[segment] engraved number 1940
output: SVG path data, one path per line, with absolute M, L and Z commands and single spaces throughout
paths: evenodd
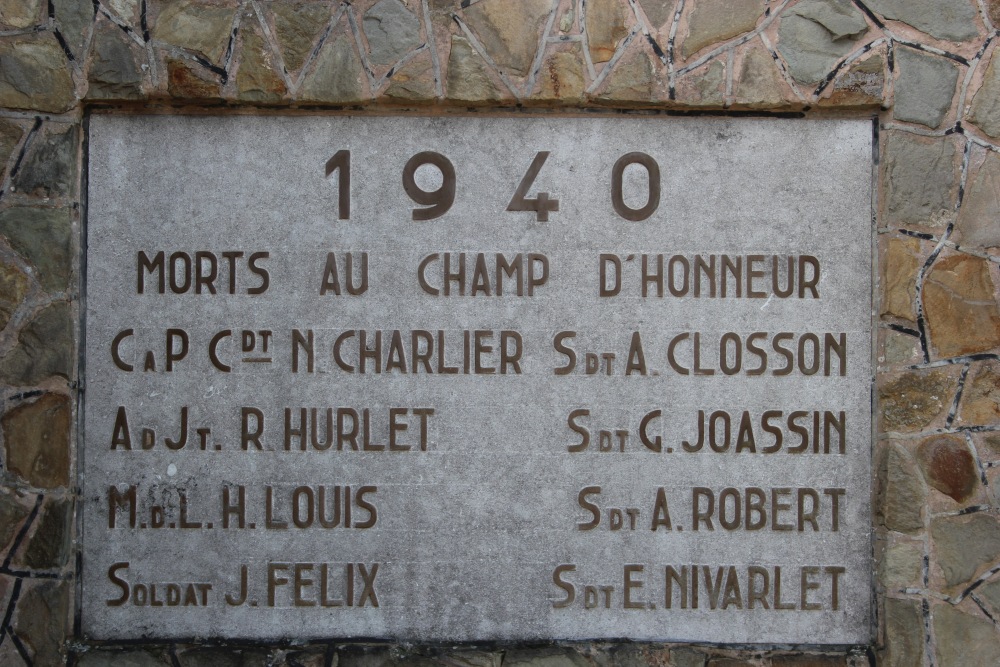
M 442 154 L 431 151 L 423 151 L 412 156 L 405 164 L 402 175 L 403 190 L 412 200 L 422 206 L 412 209 L 412 219 L 416 221 L 430 220 L 444 215 L 454 204 L 456 193 L 456 171 L 450 160 Z M 660 173 L 658 163 L 644 152 L 631 152 L 618 159 L 611 171 L 611 203 L 616 213 L 628 221 L 642 221 L 648 219 L 658 208 L 660 200 Z M 507 206 L 506 211 L 535 211 L 537 221 L 548 221 L 550 212 L 559 211 L 559 200 L 551 198 L 548 192 L 540 192 L 532 198 L 527 195 L 549 155 L 549 151 L 538 151 L 532 161 Z M 338 179 L 338 219 L 345 220 L 350 218 L 351 152 L 342 148 L 326 162 L 325 173 L 328 178 L 336 171 Z M 645 169 L 648 179 L 647 199 L 645 205 L 633 209 L 624 201 L 623 184 L 625 169 L 631 164 L 640 165 Z M 417 184 L 415 176 L 418 169 L 425 165 L 432 165 L 440 172 L 441 186 L 434 190 L 425 190 Z

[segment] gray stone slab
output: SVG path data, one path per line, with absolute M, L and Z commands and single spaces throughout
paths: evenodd
M 862 644 L 872 639 L 870 529 L 872 258 L 870 121 L 856 120 L 467 117 L 151 117 L 94 115 L 90 120 L 87 234 L 82 623 L 86 637 L 389 638 L 408 641 L 620 638 L 747 643 Z M 416 221 L 402 178 L 407 161 L 425 150 L 443 154 L 455 170 L 455 197 L 450 209 L 434 219 Z M 626 220 L 647 202 L 648 173 L 635 164 L 623 168 L 620 212 L 612 204 L 614 164 L 633 151 L 648 154 L 660 169 L 660 204 L 643 220 Z M 505 210 L 538 151 L 551 152 L 525 195 L 560 202 L 544 222 L 536 212 Z M 350 150 L 350 218 L 339 219 L 339 171 L 324 168 L 340 150 Z M 439 295 L 445 252 L 454 266 L 466 252 L 466 294 Z M 347 253 L 368 255 L 368 290 L 350 295 L 344 274 Z M 520 252 L 523 282 L 507 277 L 502 295 L 494 294 L 497 253 L 513 264 Z M 665 286 L 642 295 L 642 256 L 649 274 L 663 257 Z M 434 191 L 443 178 L 434 166 L 415 170 L 415 186 Z M 340 293 L 323 279 L 330 252 L 338 263 Z M 777 257 L 779 293 L 790 276 L 796 289 L 786 298 L 775 292 L 771 273 Z M 162 250 L 164 271 L 140 269 L 140 252 L 154 263 Z M 361 362 L 361 331 L 370 350 L 379 331 L 382 347 Z M 704 443 L 698 448 L 698 422 L 710 424 Z M 477 253 L 483 253 L 487 275 L 476 277 Z M 731 267 L 742 261 L 739 296 Z M 393 418 L 398 451 L 387 451 Z

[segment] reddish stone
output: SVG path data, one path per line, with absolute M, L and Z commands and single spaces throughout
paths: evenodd
M 977 470 L 973 456 L 965 440 L 961 436 L 941 435 L 925 439 L 918 448 L 917 457 L 925 477 L 932 487 L 961 503 L 972 497 L 978 484 Z

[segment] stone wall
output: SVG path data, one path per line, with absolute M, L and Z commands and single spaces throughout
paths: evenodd
M 0 453 L 0 664 L 255 665 L 374 665 L 406 663 L 556 667 L 575 665 L 922 665 L 1000 665 L 1000 311 L 997 300 L 1000 264 L 1000 55 L 994 63 L 1000 17 L 1000 0 L 361 0 L 0 0 Z M 435 113 L 479 107 L 504 111 L 536 107 L 570 111 L 584 108 L 879 115 L 877 223 L 880 275 L 874 498 L 878 633 L 874 646 L 838 650 L 726 650 L 709 646 L 602 644 L 531 647 L 426 647 L 344 644 L 265 646 L 88 646 L 74 638 L 76 468 L 82 172 L 84 112 L 91 107 L 168 111 L 183 108 L 343 109 Z

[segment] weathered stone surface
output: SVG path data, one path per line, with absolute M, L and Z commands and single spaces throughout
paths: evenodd
M 916 276 L 922 260 L 917 256 L 920 251 L 920 242 L 914 238 L 893 237 L 887 241 L 885 260 L 882 264 L 884 277 L 883 282 L 882 315 L 887 315 L 915 322 Z
M 624 9 L 618 0 L 592 0 L 586 4 L 585 17 L 588 47 L 590 52 L 591 58 L 594 63 L 601 63 L 609 61 L 613 56 L 621 39 L 627 34 Z
M 886 652 L 885 661 L 886 667 L 910 667 L 923 664 L 924 642 L 922 615 L 919 602 L 910 600 L 887 598 L 885 602 Z
M 63 112 L 75 105 L 75 90 L 65 54 L 51 33 L 33 35 L 22 35 L 14 37 L 0 38 L 0 106 L 21 109 L 30 109 L 49 112 Z
M 483 0 L 463 10 L 463 17 L 478 36 L 486 51 L 497 65 L 506 72 L 522 76 L 527 75 L 537 51 L 543 27 L 552 7 L 550 0 Z
M 260 650 L 224 648 L 193 648 L 178 654 L 178 660 L 182 667 L 268 667 L 267 652 Z
M 1000 156 L 991 151 L 987 151 L 985 159 L 971 184 L 968 188 L 959 211 L 954 238 L 963 246 L 1000 247 L 1000 227 L 997 223 L 1000 218 Z
M 287 91 L 284 80 L 278 72 L 273 53 L 260 31 L 260 27 L 255 25 L 251 28 L 245 28 L 242 33 L 242 46 L 240 63 L 236 78 L 239 100 L 261 103 L 274 103 L 283 99 Z
M 995 516 L 981 512 L 967 515 L 942 517 L 932 520 L 930 531 L 933 543 L 932 562 L 941 568 L 947 587 L 954 587 L 969 581 L 983 568 L 996 560 L 1000 550 L 1000 520 Z
M 958 187 L 958 171 L 956 160 L 961 155 L 954 142 L 946 138 L 925 138 L 902 132 L 891 132 L 885 150 L 887 202 L 885 211 L 886 221 L 890 224 L 942 226 L 953 219 Z
M 139 0 L 105 0 L 101 3 L 114 14 L 118 16 L 123 21 L 128 24 L 134 25 L 139 23 Z
M 326 650 L 323 646 L 296 651 L 291 651 L 285 654 L 284 661 L 277 663 L 284 667 L 326 667 L 328 663 L 326 659 Z M 336 657 L 332 661 L 332 666 L 340 667 Z M 462 667 L 460 663 L 455 667 Z
M 4 176 L 9 159 L 20 140 L 23 135 L 23 131 L 20 126 L 6 120 L 0 118 L 0 180 Z
M 49 291 L 61 291 L 67 289 L 71 270 L 71 231 L 70 210 L 61 208 L 49 209 L 45 208 L 14 207 L 0 211 L 0 235 L 5 236 L 13 249 L 36 268 L 36 277 L 43 288 Z
M 94 3 L 77 0 L 50 0 L 60 29 L 60 33 L 71 51 L 76 58 L 81 58 L 89 27 L 94 18 Z
M 32 485 L 41 488 L 53 488 L 69 484 L 69 431 L 72 419 L 70 400 L 67 396 L 49 393 L 44 395 L 34 402 L 19 405 L 10 410 L 0 420 L 5 438 L 6 461 L 8 469 Z
M 1000 363 L 993 361 L 987 361 L 978 366 L 967 380 L 958 413 L 958 421 L 963 424 L 970 425 L 987 425 L 1000 423 Z
M 43 0 L 0 0 L 0 23 L 15 29 L 25 28 L 42 21 L 42 9 L 44 5 Z
M 903 47 L 896 47 L 895 56 L 899 74 L 896 84 L 893 114 L 895 119 L 922 124 L 934 128 L 941 124 L 950 109 L 959 75 L 958 67 L 949 59 Z
M 70 582 L 41 580 L 26 586 L 20 597 L 14 631 L 28 649 L 35 665 L 64 665 L 64 654 L 63 645 L 67 634 Z
M 643 644 L 623 644 L 609 646 L 605 655 L 589 652 L 585 655 L 590 658 L 592 663 L 605 664 L 609 667 L 646 667 L 656 665 L 666 665 L 677 666 L 679 661 L 665 647 Z M 601 661 L 606 655 L 609 660 Z
M 46 197 L 64 196 L 73 194 L 77 179 L 77 160 L 78 130 L 76 125 L 56 125 L 52 124 L 45 135 L 37 136 L 13 181 L 14 188 L 24 194 Z
M 572 8 L 569 8 L 564 11 L 559 20 L 559 28 L 560 32 L 566 33 L 573 29 L 575 22 L 575 14 Z
M 917 457 L 925 478 L 931 486 L 960 503 L 965 502 L 974 495 L 979 483 L 977 469 L 973 455 L 963 437 L 951 435 L 937 435 L 923 440 L 917 450 Z
M 934 606 L 931 611 L 935 636 L 937 665 L 1000 665 L 1000 634 L 993 623 L 985 618 L 964 613 L 945 602 Z
M 888 19 L 900 21 L 937 38 L 954 41 L 962 41 L 976 37 L 978 33 L 975 23 L 976 11 L 974 3 L 967 0 L 870 0 L 867 5 L 873 10 Z
M 142 74 L 136 64 L 132 50 L 123 31 L 117 27 L 105 24 L 95 32 L 93 43 L 93 60 L 88 70 L 89 87 L 87 97 L 91 99 L 127 99 L 141 97 Z
M 796 5 L 780 20 L 778 49 L 788 64 L 789 73 L 797 80 L 807 84 L 820 81 L 831 71 L 838 61 L 850 52 L 855 41 L 867 31 L 868 26 L 862 13 L 847 0 L 807 0 Z
M 24 386 L 37 384 L 40 380 L 54 375 L 69 379 L 73 376 L 75 358 L 73 354 L 74 344 L 73 334 L 75 327 L 71 318 L 70 305 L 64 302 L 58 302 L 45 307 L 20 331 L 17 346 L 0 360 L 0 379 L 10 384 Z
M 884 89 L 886 66 L 885 57 L 881 52 L 871 56 L 857 60 L 840 73 L 834 82 L 828 98 L 821 100 L 821 104 L 833 106 L 850 106 L 861 105 L 868 106 L 882 103 L 884 96 Z
M 700 651 L 688 648 L 676 648 L 670 650 L 670 667 L 704 667 L 706 660 L 706 655 Z
M 995 613 L 1000 613 L 1000 579 L 994 579 L 984 584 L 976 589 L 975 593 L 980 599 L 985 600 Z
M 600 98 L 605 100 L 627 102 L 648 102 L 652 99 L 654 72 L 650 60 L 644 51 L 636 48 L 631 50 L 631 55 L 626 55 L 613 70 L 603 88 Z
M 884 351 L 884 359 L 885 363 L 892 365 L 910 362 L 916 359 L 919 349 L 919 344 L 918 339 L 914 336 L 889 331 L 886 335 Z
M 1000 26 L 1000 0 L 986 0 L 985 3 L 988 17 L 992 23 L 994 27 Z
M 168 92 L 172 97 L 189 100 L 206 100 L 219 98 L 221 94 L 220 83 L 209 75 L 200 73 L 191 67 L 188 61 L 171 58 L 166 58 L 167 68 Z
M 0 551 L 6 550 L 13 539 L 20 524 L 29 513 L 29 509 L 18 502 L 12 493 L 3 491 L 0 495 Z
M 995 139 L 1000 137 L 1000 68 L 996 50 L 994 50 L 981 86 L 973 98 L 968 117 L 969 122 L 977 126 L 984 132 Z
M 649 27 L 654 30 L 665 24 L 672 15 L 674 10 L 674 3 L 669 0 L 640 0 L 639 3 L 643 10 L 649 23 Z
M 903 542 L 891 546 L 886 550 L 880 563 L 879 579 L 883 586 L 891 590 L 899 590 L 910 587 L 917 587 L 921 584 L 922 572 L 923 551 L 919 545 Z
M 151 650 L 91 649 L 79 656 L 76 664 L 80 667 L 168 667 L 172 665 L 169 655 L 165 651 L 152 649 Z
M 886 527 L 899 532 L 916 533 L 922 530 L 924 526 L 922 511 L 926 494 L 926 488 L 912 459 L 903 446 L 896 443 L 888 443 L 880 475 L 880 496 L 881 502 L 878 510 Z
M 771 658 L 771 667 L 847 667 L 847 660 L 846 656 L 840 655 L 836 656 L 832 655 L 802 654 L 804 655 L 791 655 L 775 656 Z
M 369 61 L 376 65 L 391 65 L 421 44 L 420 21 L 400 0 L 380 0 L 364 14 L 363 27 L 369 46 Z
M 416 102 L 431 102 L 435 100 L 436 93 L 434 83 L 433 64 L 428 53 L 412 60 L 393 74 L 388 87 L 382 95 L 387 98 Z
M 6 327 L 15 310 L 23 303 L 28 287 L 28 278 L 13 264 L 0 260 L 0 332 Z
M 879 403 L 882 413 L 882 430 L 911 432 L 917 431 L 931 423 L 948 409 L 957 386 L 957 379 L 944 370 L 917 370 L 906 372 L 879 388 Z
M 200 54 L 215 64 L 220 63 L 228 45 L 236 8 L 198 3 L 191 0 L 182 0 L 178 2 L 164 3 L 152 31 L 153 38 Z
M 726 82 L 725 71 L 725 65 L 719 60 L 715 60 L 702 67 L 678 78 L 675 88 L 677 99 L 685 104 L 704 106 L 723 106 L 725 99 Z
M 572 649 L 554 649 L 520 650 L 513 650 L 506 653 L 503 663 L 504 667 L 590 667 L 589 661 Z
M 66 565 L 69 556 L 72 531 L 72 503 L 65 499 L 58 499 L 50 502 L 39 519 L 34 535 L 21 556 L 17 560 L 19 564 L 37 570 L 57 569 Z
M 931 342 L 941 357 L 949 357 L 985 351 L 1000 346 L 1000 311 L 997 307 L 988 261 L 967 255 L 956 254 L 936 260 L 926 278 L 922 290 L 924 309 L 929 328 Z
M 550 101 L 577 101 L 583 98 L 586 87 L 584 76 L 584 63 L 580 46 L 576 44 L 567 50 L 561 50 L 550 54 L 543 62 L 538 78 L 537 89 L 532 97 L 537 100 Z
M 688 32 L 681 45 L 682 55 L 687 58 L 707 46 L 721 42 L 754 29 L 757 21 L 765 10 L 765 0 L 743 0 L 739 2 L 728 0 L 703 0 L 694 4 L 688 19 Z
M 328 39 L 317 56 L 311 72 L 306 76 L 298 93 L 298 100 L 308 102 L 321 102 L 337 104 L 347 104 L 360 102 L 363 94 L 361 63 L 354 49 L 353 39 L 346 34 L 341 33 Z
M 455 35 L 452 39 L 447 71 L 446 95 L 449 100 L 468 102 L 496 101 L 501 97 L 489 75 L 486 63 L 473 48 L 471 44 L 466 38 Z
M 740 70 L 738 82 L 734 85 L 733 98 L 734 104 L 756 108 L 772 107 L 781 105 L 783 98 L 784 83 L 776 64 L 770 54 L 761 46 L 754 46 L 745 53 Z
M 316 41 L 327 25 L 331 17 L 331 9 L 327 3 L 305 2 L 286 3 L 276 2 L 269 5 L 273 13 L 276 37 L 281 49 L 285 67 L 290 72 L 297 72 L 302 66 L 314 47 Z

